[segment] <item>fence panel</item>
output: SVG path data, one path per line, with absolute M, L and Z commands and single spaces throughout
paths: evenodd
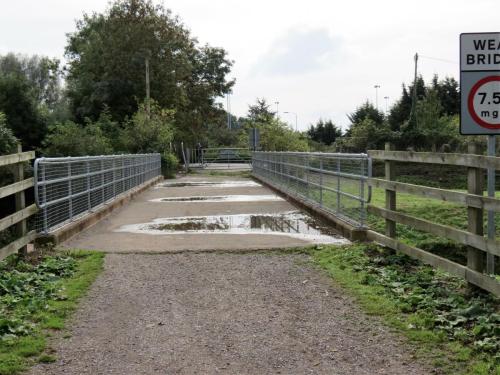
M 35 231 L 28 232 L 28 227 L 27 222 L 28 218 L 37 212 L 37 208 L 34 204 L 26 208 L 25 199 L 25 191 L 33 186 L 34 181 L 33 178 L 24 179 L 24 165 L 30 160 L 35 158 L 35 151 L 26 152 L 22 152 L 21 146 L 18 144 L 18 152 L 15 154 L 0 156 L 0 167 L 4 167 L 9 166 L 14 178 L 14 182 L 9 185 L 0 187 L 0 198 L 15 195 L 15 212 L 7 216 L 0 218 L 0 232 L 15 226 L 15 234 L 17 239 L 7 244 L 3 243 L 0 249 L 0 260 L 16 252 L 27 253 L 27 245 L 35 239 Z
M 113 200 L 120 195 L 160 175 L 161 171 L 161 154 L 136 154 L 134 155 L 118 155 L 86 157 L 41 158 L 35 160 L 35 201 L 40 210 L 37 216 L 36 229 L 38 233 L 47 233 L 78 218 L 91 212 L 96 208 Z
M 366 154 L 305 153 L 291 152 L 254 152 L 252 158 L 253 173 L 258 177 L 291 195 L 296 196 L 318 206 L 354 226 L 360 228 L 364 228 L 366 224 L 366 205 L 369 200 L 369 192 L 366 182 L 371 175 L 371 162 Z
M 494 264 L 495 256 L 500 256 L 500 242 L 493 238 L 486 238 L 483 234 L 483 209 L 487 209 L 493 212 L 500 210 L 500 200 L 493 197 L 483 197 L 483 187 L 484 169 L 489 168 L 500 169 L 500 158 L 475 155 L 476 149 L 472 143 L 469 148 L 470 154 L 446 154 L 422 152 L 393 151 L 391 145 L 387 144 L 385 151 L 379 150 L 370 150 L 369 154 L 372 158 L 385 161 L 386 169 L 386 179 L 371 179 L 367 182 L 372 186 L 385 189 L 386 195 L 386 209 L 369 205 L 369 212 L 386 220 L 386 231 L 385 235 L 372 231 L 368 231 L 368 238 L 396 250 L 418 259 L 433 266 L 438 267 L 463 278 L 469 282 L 500 297 L 500 284 L 495 278 L 483 273 L 485 269 L 485 255 L 489 255 L 493 270 L 488 273 L 494 273 Z M 393 181 L 395 177 L 395 169 L 393 163 L 397 162 L 459 165 L 468 167 L 468 193 L 416 185 Z M 462 204 L 467 207 L 468 215 L 468 227 L 467 231 L 428 221 L 397 211 L 396 203 L 397 193 L 403 193 Z M 396 222 L 412 228 L 468 246 L 467 259 L 467 265 L 463 265 L 399 241 L 396 229 Z

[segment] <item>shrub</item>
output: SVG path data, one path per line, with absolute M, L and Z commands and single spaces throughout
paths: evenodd
M 165 178 L 171 178 L 175 177 L 179 164 L 179 161 L 177 157 L 173 154 L 169 152 L 166 152 L 162 154 L 162 173 Z

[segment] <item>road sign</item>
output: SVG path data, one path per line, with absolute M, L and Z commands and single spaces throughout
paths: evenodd
M 460 37 L 460 76 L 461 98 L 460 132 L 464 135 L 493 135 L 500 134 L 500 33 L 462 33 Z

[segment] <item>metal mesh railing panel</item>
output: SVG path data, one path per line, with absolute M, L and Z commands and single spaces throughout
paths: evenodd
M 371 174 L 371 161 L 366 154 L 303 153 L 285 152 L 254 152 L 252 158 L 253 173 L 258 177 L 291 195 L 297 196 L 315 205 L 319 206 L 327 211 L 357 227 L 364 227 L 366 223 L 366 205 L 369 194 L 366 180 Z
M 122 194 L 160 175 L 161 171 L 161 154 L 138 154 L 134 155 L 115 155 L 90 157 L 46 158 L 35 159 L 35 200 L 40 209 L 36 217 L 36 228 L 38 233 L 48 233 L 92 211 L 96 208 L 112 201 Z

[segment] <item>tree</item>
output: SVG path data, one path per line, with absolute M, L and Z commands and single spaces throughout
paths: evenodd
M 200 46 L 180 20 L 161 5 L 154 5 L 151 0 L 115 0 L 104 14 L 85 15 L 77 24 L 77 31 L 69 36 L 66 55 L 69 62 L 68 79 L 68 92 L 74 116 L 79 122 L 88 117 L 95 121 L 103 109 L 107 107 L 112 119 L 120 122 L 133 115 L 146 95 L 145 72 L 145 60 L 149 60 L 151 89 L 151 96 L 162 108 L 175 109 L 175 121 L 180 134 L 194 137 L 206 121 L 210 121 L 215 105 L 215 99 L 229 91 L 234 82 L 226 79 L 232 65 L 225 50 L 208 46 Z
M 98 155 L 113 154 L 113 149 L 109 140 L 107 139 L 99 125 L 94 123 L 88 123 L 84 126 L 75 123 L 68 120 L 67 122 L 54 124 L 49 127 L 49 132 L 43 143 L 43 154 L 52 157 L 75 156 Z
M 17 138 L 14 135 L 11 129 L 7 127 L 6 115 L 0 112 L 0 155 L 12 153 L 16 151 L 16 146 L 18 142 Z
M 439 81 L 437 74 L 433 77 L 431 89 L 436 92 L 437 96 L 442 108 L 441 114 L 451 116 L 460 114 L 460 91 L 458 82 L 452 77 L 447 77 L 443 80 Z
M 34 149 L 40 146 L 43 139 L 47 131 L 47 127 L 46 118 L 40 110 L 32 94 L 32 88 L 24 75 L 11 73 L 5 74 L 0 74 L 0 110 L 6 115 L 7 125 L 21 142 L 24 149 Z
M 338 127 L 330 120 L 326 120 L 320 119 L 315 125 L 311 125 L 307 133 L 310 139 L 316 142 L 321 143 L 328 146 L 335 142 L 337 138 L 342 137 L 342 130 Z
M 168 149 L 169 144 L 173 139 L 173 121 L 174 115 L 173 111 L 160 108 L 156 102 L 152 101 L 148 109 L 146 103 L 141 104 L 138 110 L 126 124 L 125 128 L 121 136 L 122 143 L 126 151 L 132 153 L 142 153 L 163 152 Z
M 251 122 L 262 123 L 267 123 L 272 121 L 276 117 L 276 112 L 270 111 L 270 104 L 268 104 L 265 98 L 260 99 L 258 97 L 255 104 L 249 106 L 247 120 Z
M 392 107 L 389 112 L 388 118 L 388 122 L 391 130 L 395 131 L 399 131 L 403 123 L 407 122 L 410 115 L 412 104 L 412 100 L 410 95 L 407 90 L 405 85 L 403 83 L 402 88 L 402 93 L 401 97 Z
M 24 76 L 31 88 L 31 93 L 36 103 L 41 106 L 45 106 L 51 112 L 58 104 L 61 99 L 62 93 L 60 78 L 60 64 L 59 60 L 37 55 L 29 56 L 10 53 L 4 56 L 0 56 L 0 74 L 7 75 L 12 74 L 18 76 Z
M 370 119 L 372 121 L 376 124 L 381 125 L 384 121 L 384 114 L 373 106 L 370 102 L 366 101 L 364 104 L 357 108 L 354 112 L 347 116 L 351 123 L 352 124 L 358 124 L 362 122 L 366 119 Z
M 389 127 L 386 123 L 378 124 L 372 119 L 366 116 L 361 122 L 353 124 L 350 129 L 350 137 L 342 140 L 340 148 L 347 148 L 346 151 L 357 152 L 365 152 L 370 149 L 379 149 L 383 148 L 385 142 L 391 140 L 391 132 Z

